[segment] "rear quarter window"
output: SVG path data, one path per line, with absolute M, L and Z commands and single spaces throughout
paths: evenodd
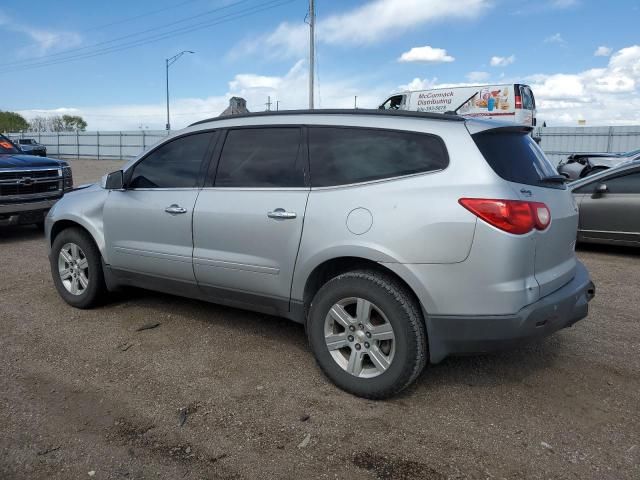
M 352 184 L 444 169 L 448 164 L 448 156 L 443 140 L 434 135 L 420 133 L 361 128 L 337 127 L 310 127 L 309 132 L 309 152 L 311 167 L 311 182 L 313 187 L 321 187 Z
M 539 146 L 528 134 L 521 132 L 508 132 L 491 130 L 473 135 L 473 139 L 486 161 L 499 176 L 507 181 L 522 184 L 552 188 L 565 188 L 563 184 L 558 184 L 543 182 L 542 179 L 546 177 L 557 176 L 558 173 Z

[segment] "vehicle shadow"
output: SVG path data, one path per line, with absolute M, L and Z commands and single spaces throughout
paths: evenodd
M 576 249 L 578 253 L 598 253 L 622 256 L 633 256 L 637 257 L 640 256 L 640 248 L 636 247 L 623 246 L 619 245 L 598 244 L 592 243 L 578 243 Z
M 414 386 L 394 398 L 399 400 L 440 388 L 454 386 L 473 387 L 488 391 L 497 386 L 528 384 L 528 379 L 536 376 L 542 371 L 554 368 L 566 349 L 566 341 L 561 334 L 557 333 L 550 337 L 527 343 L 518 348 L 491 353 L 447 358 L 437 365 L 428 365 Z M 200 322 L 227 330 L 232 329 L 240 336 L 245 335 L 277 339 L 286 348 L 305 352 L 312 362 L 312 353 L 308 345 L 304 326 L 283 318 L 205 302 L 134 288 L 129 288 L 111 296 L 109 302 L 102 307 L 106 309 L 142 309 L 148 317 L 159 318 L 163 315 L 179 316 L 190 322 Z
M 420 390 L 426 390 L 443 385 L 455 385 L 488 389 L 502 385 L 516 385 L 527 384 L 527 379 L 536 375 L 543 371 L 554 367 L 565 348 L 563 339 L 557 333 L 550 337 L 534 340 L 512 349 L 488 353 L 464 356 L 456 356 L 448 357 L 439 364 L 428 366 L 418 380 L 416 388 Z
M 147 317 L 150 311 L 156 313 L 150 317 L 159 318 L 167 314 L 183 317 L 191 321 L 237 330 L 241 334 L 259 331 L 261 335 L 270 336 L 288 343 L 288 347 L 306 348 L 306 337 L 303 325 L 281 317 L 241 309 L 184 297 L 132 287 L 126 287 L 117 292 L 110 293 L 107 299 L 100 308 L 105 309 L 142 309 Z
M 16 226 L 0 227 L 0 244 L 13 243 L 26 240 L 31 240 L 44 239 L 44 232 L 39 228 L 33 225 L 25 225 L 23 226 Z

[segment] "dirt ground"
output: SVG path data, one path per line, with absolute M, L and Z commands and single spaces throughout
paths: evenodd
M 581 248 L 578 253 L 589 269 L 598 289 L 588 318 L 544 341 L 513 351 L 477 357 L 452 358 L 426 369 L 416 386 L 394 400 L 379 402 L 362 400 L 337 390 L 316 368 L 301 326 L 282 319 L 140 290 L 127 291 L 96 310 L 80 311 L 67 306 L 56 293 L 51 280 L 43 235 L 31 226 L 0 231 L 0 479 L 215 479 L 335 478 L 344 479 L 640 479 L 640 328 L 639 319 L 640 251 L 597 247 Z M 77 185 L 117 168 L 120 162 L 72 161 Z M 161 324 L 156 328 L 136 331 L 150 322 Z

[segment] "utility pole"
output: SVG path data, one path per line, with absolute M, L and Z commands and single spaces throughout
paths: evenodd
M 278 99 L 276 102 L 276 111 L 279 111 L 279 105 L 280 101 Z
M 174 63 L 182 56 L 185 54 L 192 54 L 196 52 L 190 51 L 183 51 L 169 58 L 165 59 L 166 75 L 166 108 L 167 114 L 166 129 L 168 133 L 171 129 L 170 125 L 169 96 L 169 67 Z
M 268 101 L 265 105 L 267 106 L 267 111 L 271 111 L 271 106 L 272 104 L 270 96 L 268 96 Z
M 309 73 L 309 109 L 314 110 L 314 87 L 315 65 L 315 9 L 314 0 L 309 0 L 309 15 L 310 37 Z
M 354 96 L 354 109 L 357 109 L 357 96 Z

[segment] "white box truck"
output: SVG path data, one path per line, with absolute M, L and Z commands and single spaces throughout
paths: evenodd
M 440 113 L 455 112 L 462 116 L 479 117 L 498 120 L 531 126 L 536 126 L 536 113 L 535 100 L 532 90 L 528 85 L 520 84 L 503 84 L 499 85 L 485 85 L 443 88 L 438 88 L 427 90 L 400 92 L 389 97 L 378 108 L 383 109 L 393 109 Z

